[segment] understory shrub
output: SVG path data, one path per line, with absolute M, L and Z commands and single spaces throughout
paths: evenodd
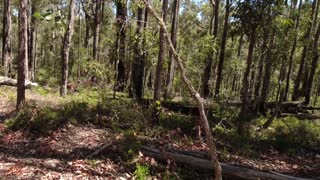
M 265 130 L 257 130 L 256 126 L 257 127 L 262 125 L 266 120 L 266 118 L 261 118 L 252 123 L 246 134 L 240 135 L 235 128 L 226 128 L 222 126 L 217 126 L 215 129 L 216 136 L 227 142 L 235 148 L 241 151 L 247 151 L 252 148 L 257 147 L 264 147 L 261 145 L 268 145 L 272 146 L 277 149 L 284 152 L 295 153 L 302 153 L 307 150 L 312 151 L 320 152 L 320 126 L 316 123 L 311 121 L 305 120 L 300 120 L 296 118 L 292 117 L 283 118 L 275 119 L 269 128 Z M 254 146 L 259 145 L 261 146 Z

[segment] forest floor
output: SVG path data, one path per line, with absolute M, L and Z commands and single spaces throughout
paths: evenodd
M 102 128 L 89 124 L 83 124 L 67 123 L 44 136 L 36 136 L 29 132 L 24 130 L 12 131 L 6 127 L 5 120 L 14 115 L 15 99 L 12 94 L 13 89 L 9 88 L 1 88 L 0 99 L 0 179 L 119 179 L 144 179 L 144 177 L 152 177 L 152 179 L 187 179 L 193 177 L 201 180 L 201 173 L 196 172 L 186 167 L 179 167 L 173 162 L 160 163 L 151 158 L 145 157 L 139 152 L 134 151 L 134 147 L 141 144 L 161 149 L 169 147 L 176 149 L 203 151 L 207 150 L 207 146 L 197 138 L 183 132 L 179 129 L 173 129 L 169 130 L 164 133 L 159 132 L 150 137 L 142 136 L 145 133 L 135 132 L 130 135 L 120 131 L 106 127 Z M 238 152 L 229 146 L 219 142 L 218 147 L 220 160 L 230 164 L 247 167 L 254 169 L 268 171 L 274 171 L 294 176 L 311 177 L 320 177 L 320 154 L 310 152 L 290 155 L 287 153 L 282 153 L 273 148 L 254 148 L 258 151 L 251 153 L 246 153 Z M 61 102 L 67 102 L 73 98 L 65 100 L 55 95 L 42 95 L 37 91 L 33 91 L 27 90 L 27 96 L 28 102 L 32 101 L 38 104 L 38 107 L 46 106 L 55 107 L 59 107 Z

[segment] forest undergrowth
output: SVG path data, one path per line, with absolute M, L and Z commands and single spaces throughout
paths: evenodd
M 80 89 L 78 93 L 70 94 L 64 98 L 59 97 L 54 88 L 45 88 L 39 87 L 27 91 L 27 105 L 17 114 L 14 110 L 15 95 L 11 87 L 1 87 L 0 104 L 0 175 L 5 178 L 22 179 L 34 178 L 49 179 L 63 178 L 132 179 L 201 179 L 211 176 L 171 161 L 162 162 L 144 155 L 138 150 L 143 146 L 165 150 L 172 149 L 205 152 L 207 148 L 203 137 L 199 137 L 196 126 L 199 117 L 189 114 L 185 114 L 171 111 L 161 106 L 159 101 L 147 106 L 139 105 L 124 94 L 118 93 L 115 99 L 112 91 L 98 88 Z M 267 117 L 258 117 L 250 121 L 250 130 L 240 136 L 234 126 L 237 109 L 220 107 L 208 117 L 212 126 L 218 149 L 219 158 L 222 162 L 264 171 L 274 171 L 295 176 L 314 178 L 320 176 L 320 131 L 319 122 L 315 121 L 299 120 L 292 117 L 275 119 L 272 125 L 264 131 L 258 128 L 266 121 Z M 159 124 L 154 124 L 154 115 L 157 119 Z

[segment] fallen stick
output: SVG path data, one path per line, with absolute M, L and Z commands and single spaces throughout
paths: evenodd
M 90 158 L 97 155 L 104 150 L 112 145 L 113 142 L 112 141 L 102 147 L 98 149 L 94 152 L 87 156 L 86 158 Z

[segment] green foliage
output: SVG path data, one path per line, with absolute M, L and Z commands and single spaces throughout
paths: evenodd
M 28 124 L 28 123 L 32 116 L 32 109 L 34 108 L 28 108 L 30 107 L 26 106 L 14 117 L 10 118 L 5 121 L 5 125 L 10 129 L 15 131 L 21 129 L 25 128 Z
M 66 122 L 65 119 L 61 113 L 61 112 L 49 107 L 40 108 L 35 105 L 31 105 L 29 104 L 24 107 L 16 116 L 6 120 L 5 125 L 10 129 L 16 131 L 21 129 L 26 130 L 34 134 L 47 134 Z
M 146 165 L 140 165 L 138 162 L 136 165 L 136 169 L 134 173 L 134 174 L 136 177 L 136 179 L 140 180 L 144 180 L 149 178 L 150 176 L 150 170 L 148 166 Z
M 300 151 L 304 149 L 313 151 L 314 150 L 320 152 L 320 126 L 315 123 L 311 121 L 305 120 L 299 120 L 296 118 L 288 117 L 284 119 L 279 119 L 275 120 L 271 127 L 262 134 L 262 138 L 266 141 L 272 143 L 276 147 L 281 150 L 285 151 L 290 150 Z
M 142 107 L 138 106 L 132 99 L 120 98 L 122 99 L 111 99 L 107 97 L 103 97 L 101 101 L 97 103 L 97 111 L 100 115 L 104 115 L 110 117 L 111 117 L 109 124 L 112 127 L 116 129 L 131 130 L 139 130 L 145 127 L 146 123 L 145 124 L 146 120 Z
M 68 118 L 69 120 L 73 120 L 73 122 L 84 123 L 90 123 L 95 117 L 95 111 L 89 107 L 88 103 L 87 102 L 79 101 L 72 101 L 69 103 L 65 104 L 63 108 L 63 112 L 64 116 Z
M 39 134 L 45 134 L 57 128 L 59 126 L 64 124 L 62 123 L 66 120 L 62 117 L 60 112 L 53 109 L 49 107 L 45 107 L 40 109 L 39 109 L 33 117 L 30 122 L 30 130 L 32 133 Z
M 177 113 L 168 113 L 170 114 L 161 113 L 159 118 L 160 120 L 160 125 L 165 128 L 168 129 L 173 130 L 179 128 L 185 133 L 191 133 L 193 128 L 195 125 L 195 121 L 197 120 L 190 116 Z
M 97 61 L 90 61 L 84 64 L 81 64 L 82 68 L 86 70 L 86 76 L 89 77 L 93 77 L 93 76 L 97 78 L 98 80 L 103 81 L 110 82 L 113 76 L 111 75 L 113 75 L 108 69 L 108 65 L 104 63 L 101 63 Z
M 315 123 L 310 121 L 300 120 L 290 117 L 283 119 L 275 119 L 272 124 L 268 129 L 264 130 L 255 130 L 255 127 L 259 127 L 267 120 L 264 118 L 260 118 L 255 121 L 245 134 L 240 135 L 235 128 L 227 128 L 223 126 L 219 125 L 215 127 L 215 132 L 219 138 L 220 137 L 231 145 L 235 149 L 240 152 L 247 153 L 252 153 L 254 148 L 259 146 L 253 146 L 256 145 L 270 145 L 282 151 L 292 153 L 296 153 L 301 152 L 304 150 L 320 152 L 320 127 Z

